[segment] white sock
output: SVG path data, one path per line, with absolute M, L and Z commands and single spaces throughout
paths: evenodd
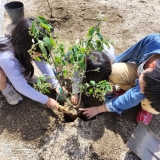
M 7 90 L 9 87 L 11 85 L 7 83 L 7 85 L 5 89 L 1 90 L 3 92 Z

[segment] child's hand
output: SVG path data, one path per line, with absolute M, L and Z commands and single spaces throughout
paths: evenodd
M 71 102 L 76 105 L 78 104 L 79 99 L 79 95 L 77 94 L 73 95 L 71 97 Z
M 106 108 L 104 104 L 96 107 L 94 106 L 95 107 L 85 108 L 80 108 L 78 109 L 84 112 L 82 114 L 84 115 L 89 119 L 100 113 L 105 112 L 109 112 Z
M 58 107 L 59 103 L 53 99 L 51 98 L 49 98 L 46 104 L 48 108 L 51 108 L 58 109 Z
M 93 117 L 99 113 L 98 110 L 98 108 L 96 107 L 91 107 L 89 108 L 79 108 L 80 111 L 83 111 L 83 113 L 81 113 L 87 117 L 87 119 L 89 119 Z

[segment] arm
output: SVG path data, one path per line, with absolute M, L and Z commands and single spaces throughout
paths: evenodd
M 108 111 L 112 112 L 116 112 L 120 114 L 122 113 L 122 111 L 129 109 L 139 104 L 145 97 L 145 95 L 140 92 L 140 90 L 138 80 L 136 80 L 136 86 L 132 88 L 127 91 L 122 95 L 116 98 L 114 98 L 105 103 L 105 105 Z
M 86 108 L 80 108 L 79 110 L 83 111 L 83 115 L 84 115 L 89 119 L 100 113 L 104 112 L 108 112 L 108 111 L 105 106 L 106 105 L 99 105 L 101 106 Z
M 96 107 L 87 108 L 81 109 L 80 110 L 84 111 L 83 114 L 87 116 L 89 118 L 91 118 L 96 115 L 103 112 L 116 112 L 120 114 L 122 113 L 122 111 L 126 110 L 135 106 L 139 104 L 145 97 L 141 92 L 140 94 L 140 89 L 139 87 L 138 80 L 136 80 L 136 86 L 130 89 L 122 95 L 116 98 L 114 98 L 110 100 L 103 105 Z

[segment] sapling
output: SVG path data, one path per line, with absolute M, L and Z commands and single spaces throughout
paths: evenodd
M 29 30 L 30 35 L 33 36 L 33 41 L 32 39 L 33 44 L 31 49 L 28 51 L 33 58 L 38 61 L 45 60 L 47 64 L 52 62 L 55 68 L 55 72 L 57 72 L 58 67 L 62 67 L 62 70 L 60 74 L 56 76 L 60 84 L 61 88 L 62 88 L 59 78 L 59 76 L 63 76 L 65 80 L 67 78 L 71 78 L 70 79 L 72 84 L 72 78 L 69 77 L 73 77 L 75 73 L 76 72 L 80 78 L 79 85 L 78 83 L 80 90 L 80 98 L 78 103 L 79 104 L 75 106 L 71 103 L 62 90 L 63 93 L 62 93 L 65 98 L 69 103 L 74 108 L 78 107 L 81 101 L 81 96 L 82 92 L 84 92 L 88 95 L 92 95 L 100 100 L 104 100 L 104 97 L 107 92 L 111 92 L 112 90 L 112 84 L 104 80 L 96 84 L 93 80 L 89 83 L 82 83 L 86 70 L 86 56 L 93 50 L 103 51 L 104 45 L 107 45 L 109 48 L 109 41 L 106 41 L 103 37 L 100 32 L 100 23 L 96 26 L 89 29 L 87 36 L 87 39 L 82 39 L 78 40 L 72 45 L 67 48 L 67 52 L 66 52 L 64 43 L 59 40 L 57 40 L 53 39 L 53 29 L 52 27 L 44 17 L 40 16 L 39 16 L 33 21 L 32 26 Z M 38 87 L 42 91 L 49 92 L 45 88 L 49 87 L 48 84 L 44 85 L 42 84 L 48 77 L 43 78 L 41 76 L 40 79 L 35 86 L 38 90 Z M 35 55 L 35 49 L 38 45 L 42 52 L 41 57 Z M 98 69 L 96 69 L 95 72 L 98 72 Z M 56 78 L 54 77 L 49 77 L 50 78 Z M 43 28 L 43 33 L 42 31 Z M 47 53 L 49 52 L 50 54 Z
M 49 0 L 47 0 L 48 6 L 50 10 L 50 18 L 53 18 L 52 12 L 52 8 L 50 4 Z

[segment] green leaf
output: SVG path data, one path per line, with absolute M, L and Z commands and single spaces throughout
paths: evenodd
M 63 74 L 65 78 L 66 76 L 67 78 L 68 72 L 67 70 L 63 70 Z
M 46 24 L 42 22 L 40 22 L 40 25 L 44 28 L 49 32 L 50 32 L 50 28 L 49 25 Z
M 78 57 L 78 61 L 83 61 L 84 64 L 84 54 L 79 54 Z
M 45 46 L 44 48 L 44 43 L 42 42 L 39 43 L 39 48 L 41 49 L 42 53 L 43 54 L 47 55 L 47 52 Z M 45 57 L 44 56 L 44 58 L 45 58 Z
M 101 19 L 104 21 L 106 21 L 108 19 L 105 17 Z
M 48 23 L 46 19 L 42 16 L 38 16 L 38 19 L 47 23 Z
M 93 27 L 89 29 L 88 36 L 91 37 L 92 37 L 95 31 L 95 28 Z
M 84 61 L 80 61 L 80 64 L 79 62 L 81 69 L 85 69 L 85 65 Z
M 89 94 L 90 92 L 92 95 L 93 91 L 93 88 L 90 88 L 89 90 Z
M 33 36 L 37 39 L 38 39 L 39 35 L 39 31 L 37 27 L 36 26 L 35 21 L 33 22 L 31 27 Z
M 47 89 L 45 89 L 45 92 L 49 93 L 51 92 Z
M 91 83 L 94 87 L 95 83 L 96 85 L 95 81 L 90 81 L 90 85 Z
M 112 91 L 112 86 L 107 86 L 107 89 L 109 92 Z
M 50 29 L 53 28 L 45 18 L 41 16 L 40 15 L 37 19 L 39 22 L 40 23 L 46 24 Z
M 34 59 L 39 62 L 41 62 L 41 60 L 37 55 Z
M 62 63 L 61 62 L 61 58 L 57 56 L 54 58 L 56 64 Z
M 54 48 L 56 48 L 56 44 L 54 40 L 51 38 L 50 37 L 50 41 Z
M 106 46 L 107 44 L 108 49 L 110 49 L 110 47 L 109 42 L 108 42 L 104 40 L 103 41 L 103 42 Z
M 52 44 L 49 37 L 44 37 L 43 40 L 47 46 L 50 51 L 52 47 Z
M 47 59 L 47 55 L 46 54 L 42 54 L 43 57 L 46 61 Z
M 73 46 L 72 49 L 73 54 L 76 54 L 77 50 L 77 46 Z
M 102 42 L 103 38 L 103 37 L 100 33 L 96 33 L 96 35 Z
M 96 32 L 99 33 L 100 33 L 100 28 L 98 28 L 100 27 L 96 28 Z
M 37 85 L 40 87 L 41 86 L 41 82 L 39 78 L 37 81 Z
M 33 35 L 35 35 L 36 30 L 35 23 L 36 22 L 33 22 L 31 27 Z
M 65 45 L 61 44 L 59 46 L 60 51 L 63 53 L 64 51 L 64 46 Z
M 101 44 L 102 43 L 101 40 L 98 39 L 94 42 L 96 42 L 96 47 L 98 48 Z

